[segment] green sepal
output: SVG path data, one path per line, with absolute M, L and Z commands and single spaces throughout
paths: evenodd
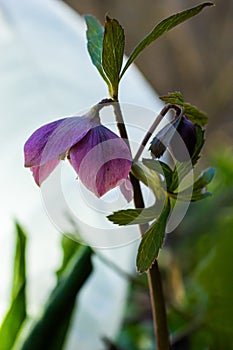
M 167 221 L 168 217 L 170 213 L 170 201 L 167 197 L 166 203 L 160 215 L 156 220 L 145 233 L 142 238 L 139 247 L 137 257 L 137 263 L 136 261 L 138 272 L 142 273 L 150 269 L 158 255 L 160 249 L 161 249 L 164 239 Z

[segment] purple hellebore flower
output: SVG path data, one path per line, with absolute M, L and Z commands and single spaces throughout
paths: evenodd
M 38 187 L 45 180 L 58 164 L 60 160 L 67 157 L 84 185 L 98 197 L 100 197 L 110 190 L 119 185 L 122 187 L 128 180 L 128 175 L 131 168 L 132 160 L 130 151 L 125 141 L 100 123 L 99 113 L 100 105 L 96 105 L 86 115 L 64 118 L 45 125 L 36 130 L 29 138 L 25 144 L 24 148 L 25 162 L 25 167 L 30 167 Z

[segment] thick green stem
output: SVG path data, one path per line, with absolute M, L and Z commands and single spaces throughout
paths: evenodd
M 152 312 L 155 337 L 156 337 L 157 350 L 168 350 L 170 349 L 168 328 L 167 324 L 167 320 L 165 302 L 162 285 L 161 277 L 157 260 L 156 259 L 153 265 L 147 272 L 147 275 L 150 295 Z M 136 194 L 134 198 L 135 208 L 144 208 L 144 203 L 140 186 L 139 181 L 134 177 L 132 175 L 131 180 L 134 191 Z M 148 223 L 143 225 L 138 225 L 142 236 L 148 228 Z M 132 182 L 132 177 L 134 178 Z
M 155 332 L 156 336 L 157 350 L 170 350 L 169 335 L 167 324 L 167 320 L 165 304 L 164 295 L 162 285 L 162 281 L 157 260 L 156 259 L 151 269 L 147 273 L 149 288 L 151 301 Z
M 162 286 L 162 282 L 158 264 L 157 259 L 153 266 L 147 273 L 152 312 L 153 317 L 153 321 L 155 336 L 157 346 L 157 350 L 170 350 L 169 339 L 169 335 L 168 330 L 165 303 Z M 139 181 L 130 173 L 130 179 L 133 187 L 134 193 L 134 203 L 136 208 L 144 208 L 144 202 L 142 193 Z M 118 128 L 121 136 L 123 138 L 128 142 L 128 137 L 120 107 L 119 103 L 116 103 L 114 107 Z M 138 225 L 142 236 L 148 228 L 148 224 Z

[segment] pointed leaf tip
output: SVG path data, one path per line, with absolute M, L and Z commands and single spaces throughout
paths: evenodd
M 134 49 L 130 55 L 122 71 L 120 78 L 121 78 L 129 67 L 135 60 L 143 50 L 156 40 L 163 34 L 174 28 L 176 26 L 198 14 L 202 11 L 205 7 L 215 5 L 211 2 L 205 2 L 201 4 L 189 9 L 173 15 L 163 20 L 154 27 L 151 32 L 146 35 L 144 39 L 142 39 L 139 43 Z

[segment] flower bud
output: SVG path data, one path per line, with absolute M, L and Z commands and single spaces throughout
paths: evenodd
M 183 162 L 188 161 L 190 156 L 191 158 L 194 152 L 197 140 L 197 136 L 195 126 L 193 123 L 184 116 L 183 116 L 179 124 L 178 123 L 177 131 L 178 135 L 174 134 L 170 142 L 170 148 L 174 156 L 178 161 Z
M 194 152 L 197 139 L 195 125 L 189 120 L 184 116 L 172 120 L 173 121 L 160 130 L 157 135 L 152 141 L 149 149 L 154 157 L 159 158 L 162 156 L 168 147 L 170 148 L 171 152 L 176 159 L 181 162 L 185 162 L 189 160 L 192 156 Z
M 160 158 L 164 153 L 169 145 L 171 140 L 174 135 L 179 124 L 181 120 L 181 118 L 176 118 L 170 123 L 169 123 L 159 131 L 157 135 L 152 141 L 149 149 L 154 157 L 156 158 Z

